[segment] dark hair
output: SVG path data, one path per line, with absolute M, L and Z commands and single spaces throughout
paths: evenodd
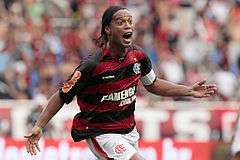
M 101 35 L 96 39 L 95 40 L 98 47 L 102 47 L 107 41 L 108 43 L 108 39 L 107 34 L 105 30 L 105 27 L 109 26 L 111 22 L 113 15 L 118 11 L 123 9 L 127 9 L 127 8 L 120 6 L 109 6 L 111 7 L 107 8 L 103 14 L 102 18 L 102 22 Z

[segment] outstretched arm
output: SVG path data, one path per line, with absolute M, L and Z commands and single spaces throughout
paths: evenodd
M 36 126 L 40 128 L 44 128 L 50 119 L 62 108 L 63 104 L 64 104 L 60 98 L 59 91 L 56 92 L 56 93 L 52 95 L 52 96 L 49 100 L 49 101 L 47 105 L 41 113 L 38 120 L 35 125 Z
M 63 104 L 63 103 L 60 98 L 59 92 L 56 92 L 49 100 L 48 104 L 47 105 L 41 113 L 38 120 L 37 121 L 31 132 L 28 135 L 24 136 L 27 140 L 26 144 L 27 152 L 31 154 L 32 155 L 36 155 L 36 148 L 39 152 L 40 150 L 40 149 L 38 145 L 38 142 L 42 134 L 42 128 L 44 128 L 50 119 L 62 108 Z
M 81 72 L 77 68 L 66 83 L 64 83 L 63 87 L 58 91 L 54 94 L 52 96 L 49 100 L 47 105 L 41 113 L 35 125 L 32 130 L 28 135 L 24 136 L 27 140 L 26 144 L 27 152 L 31 154 L 32 155 L 36 155 L 36 148 L 39 152 L 40 150 L 38 144 L 38 142 L 42 134 L 42 128 L 44 128 L 49 121 L 62 107 L 64 103 L 69 104 L 72 100 L 76 93 L 77 87 L 76 83 L 81 83 L 77 80 L 79 80 L 81 76 Z M 82 88 L 79 84 L 78 86 L 80 86 L 78 89 Z
M 145 88 L 150 92 L 157 95 L 166 96 L 192 96 L 196 98 L 210 97 L 211 96 L 216 93 L 217 89 L 216 85 L 215 84 L 211 84 L 205 85 L 206 81 L 205 80 L 197 82 L 192 86 L 179 85 L 165 80 L 159 79 L 157 78 L 154 83 L 150 85 L 146 85 Z

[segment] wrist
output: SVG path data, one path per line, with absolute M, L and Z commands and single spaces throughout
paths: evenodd
M 193 96 L 193 88 L 192 87 L 188 87 L 187 85 L 187 89 L 186 96 Z
M 35 125 L 32 130 L 34 131 L 41 132 L 42 132 L 43 128 L 42 130 L 42 127 Z

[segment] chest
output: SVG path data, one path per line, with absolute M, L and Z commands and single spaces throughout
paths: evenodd
M 132 76 L 136 76 L 140 74 L 141 72 L 141 64 L 137 57 L 133 54 L 127 54 L 125 58 L 121 60 L 119 59 L 113 59 L 100 61 L 100 62 L 96 67 L 93 73 L 93 76 L 95 76 L 101 79 L 101 81 L 105 82 L 118 80 L 126 78 Z
M 125 90 L 137 85 L 140 77 L 141 75 L 141 64 L 137 58 L 133 55 L 131 55 L 124 57 L 126 58 L 120 61 L 116 60 L 111 60 L 101 61 L 96 67 L 92 74 L 91 79 L 88 80 L 92 82 L 90 89 L 90 90 L 95 92 L 102 93 L 108 93 L 120 91 Z
M 118 59 L 102 60 L 96 67 L 93 73 L 93 76 L 98 75 L 109 75 L 109 78 L 112 78 L 115 77 L 108 74 L 115 74 L 115 76 L 117 76 L 123 74 L 128 74 L 131 72 L 135 72 L 132 74 L 139 74 L 141 71 L 141 65 L 139 59 L 136 55 L 132 54 L 128 54 L 124 57 L 126 58 Z

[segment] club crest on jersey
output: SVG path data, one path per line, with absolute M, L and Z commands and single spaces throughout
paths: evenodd
M 140 72 L 140 63 L 135 63 L 133 66 L 133 70 L 135 74 L 139 74 Z

